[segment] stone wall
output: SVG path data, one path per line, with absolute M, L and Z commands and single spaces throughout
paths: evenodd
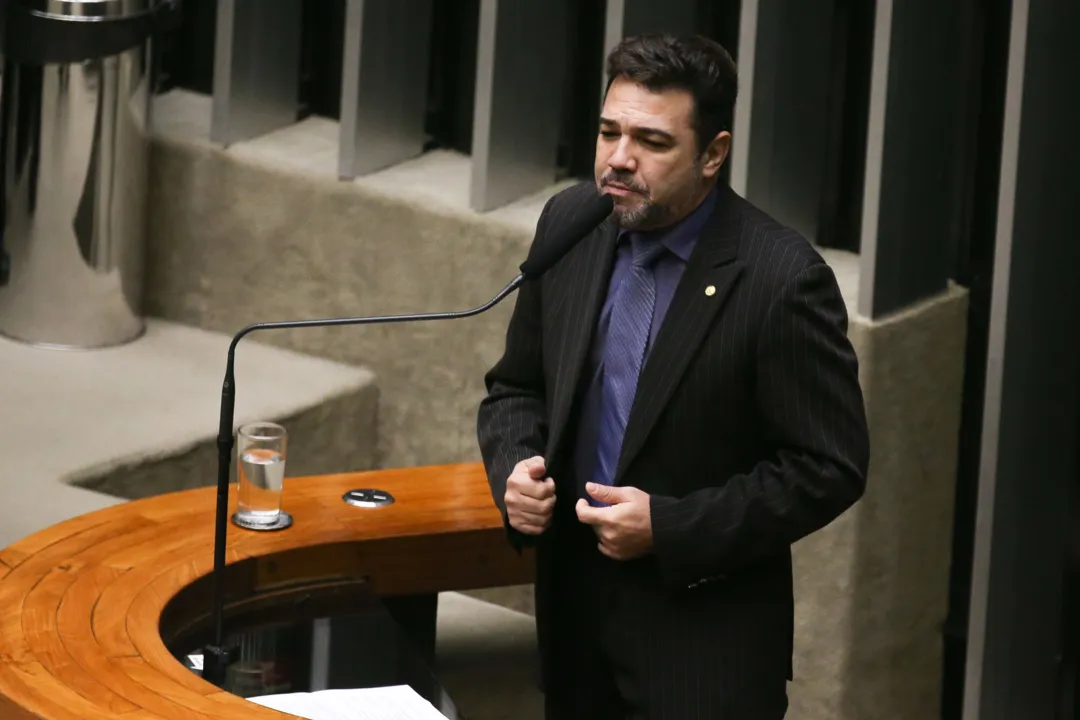
M 151 225 L 147 251 L 147 313 L 171 320 L 231 334 L 253 321 L 407 313 L 469 308 L 487 301 L 514 276 L 531 240 L 531 233 L 508 224 L 485 221 L 368 191 L 359 186 L 255 163 L 201 143 L 159 139 L 154 143 L 150 193 Z M 474 416 L 483 391 L 482 372 L 498 358 L 514 297 L 487 313 L 470 319 L 423 323 L 272 331 L 252 335 L 243 342 L 263 342 L 371 369 L 377 375 L 380 394 L 377 463 L 384 468 L 478 459 Z

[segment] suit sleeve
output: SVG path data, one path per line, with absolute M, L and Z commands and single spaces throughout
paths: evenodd
M 485 376 L 486 395 L 479 407 L 477 426 L 479 446 L 494 500 L 502 514 L 510 542 L 519 550 L 535 539 L 510 527 L 504 503 L 507 479 L 516 464 L 522 460 L 544 453 L 548 432 L 543 371 L 541 321 L 541 288 L 539 280 L 525 282 L 519 289 L 514 309 L 507 329 L 503 355 Z M 535 242 L 540 242 L 545 234 L 550 205 L 550 200 L 538 223 Z
M 756 397 L 767 440 L 774 453 L 746 474 L 731 477 L 681 498 L 653 496 L 650 501 L 655 553 L 664 579 L 680 587 L 729 573 L 785 551 L 791 544 L 830 523 L 859 499 L 865 488 L 869 454 L 868 431 L 855 354 L 847 336 L 847 312 L 831 267 L 821 263 L 806 267 L 786 285 L 768 310 L 759 336 Z

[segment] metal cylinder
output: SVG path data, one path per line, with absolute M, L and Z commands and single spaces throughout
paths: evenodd
M 151 72 L 150 48 L 159 0 L 10 0 L 3 10 L 3 81 L 0 89 L 0 151 L 2 159 L 3 229 L 0 254 L 6 255 L 7 273 L 0 272 L 0 334 L 35 345 L 87 349 L 125 344 L 143 334 L 145 324 L 141 313 L 143 260 L 146 229 L 149 111 Z

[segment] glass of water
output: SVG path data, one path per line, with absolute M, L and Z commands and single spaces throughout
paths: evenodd
M 287 432 L 282 426 L 268 422 L 256 422 L 239 428 L 237 445 L 238 469 L 238 501 L 236 517 L 237 524 L 257 527 L 271 526 L 278 522 L 281 511 L 281 502 L 286 459 Z

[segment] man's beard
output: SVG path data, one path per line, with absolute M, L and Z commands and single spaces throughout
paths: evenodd
M 670 208 L 656 203 L 646 196 L 641 196 L 641 201 L 636 206 L 627 207 L 616 204 L 614 210 L 614 218 L 621 229 L 634 230 L 644 227 L 658 227 L 666 224 L 665 219 L 671 215 Z
M 636 194 L 638 203 L 634 206 L 629 207 L 619 204 L 619 197 L 615 197 L 614 217 L 617 223 L 621 228 L 631 230 L 639 228 L 645 225 L 651 225 L 663 219 L 667 209 L 651 200 L 651 191 L 647 186 L 635 182 L 632 176 L 627 176 L 612 172 L 608 172 L 601 177 L 599 184 L 601 188 L 613 183 L 626 188 Z M 632 199 L 633 195 L 626 198 Z
M 633 206 L 622 206 L 616 201 L 614 209 L 614 218 L 620 228 L 627 230 L 662 227 L 670 223 L 676 214 L 676 209 L 667 203 L 658 203 L 652 199 L 650 189 L 645 185 L 636 183 L 632 177 L 620 175 L 609 171 L 602 176 L 599 183 L 601 188 L 610 183 L 615 183 L 635 192 L 638 202 Z M 694 179 L 700 181 L 701 177 L 700 169 L 695 163 Z

